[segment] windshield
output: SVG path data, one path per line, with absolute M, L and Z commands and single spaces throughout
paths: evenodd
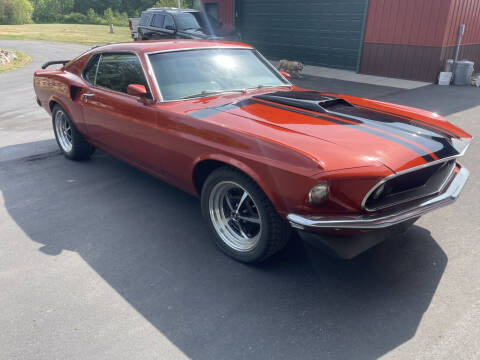
M 200 50 L 177 51 L 153 54 L 149 55 L 158 85 L 161 91 L 164 101 L 176 100 L 189 97 L 198 97 L 210 95 L 214 92 L 224 92 L 261 87 L 267 87 L 286 86 L 291 85 L 278 75 L 251 49 L 198 49 Z
M 201 28 L 196 18 L 190 13 L 183 13 L 175 16 L 175 20 L 177 28 L 181 30 L 193 29 L 197 29 Z

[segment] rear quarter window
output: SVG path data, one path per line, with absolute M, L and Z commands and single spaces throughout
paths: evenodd
M 99 63 L 96 78 L 95 85 L 101 87 L 109 89 L 118 92 L 127 93 L 127 86 L 130 84 L 137 84 L 144 85 L 147 90 L 147 97 L 151 99 L 151 95 L 147 81 L 140 62 L 137 56 L 133 54 L 111 53 L 113 54 L 103 54 Z
M 148 25 L 150 24 L 151 16 L 152 15 L 148 14 L 145 13 L 141 15 L 140 24 L 141 25 L 149 26 Z
M 95 84 L 95 80 L 98 62 L 100 57 L 97 53 L 91 57 L 87 63 L 83 72 L 83 76 L 85 80 L 92 84 Z

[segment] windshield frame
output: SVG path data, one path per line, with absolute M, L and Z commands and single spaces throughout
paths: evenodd
M 229 49 L 248 50 L 254 52 L 262 63 L 264 63 L 267 68 L 282 81 L 284 82 L 284 85 L 274 86 L 277 87 L 281 87 L 286 86 L 291 87 L 295 86 L 273 66 L 263 55 L 254 48 L 245 46 L 240 46 L 236 47 L 232 46 L 211 46 L 199 47 L 185 48 L 162 50 L 157 50 L 144 53 L 145 60 L 148 66 L 148 73 L 151 77 L 160 102 L 164 103 L 184 101 L 190 101 L 203 97 L 197 97 L 188 99 L 182 99 L 164 100 L 161 88 L 158 83 L 156 75 L 150 60 L 150 55 L 164 53 L 200 50 L 219 49 Z M 223 92 L 217 94 L 219 95 L 231 93 L 228 89 Z M 215 95 L 206 95 L 205 97 L 217 96 Z

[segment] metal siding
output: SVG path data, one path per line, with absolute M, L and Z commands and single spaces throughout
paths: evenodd
M 441 46 L 443 42 L 444 28 L 446 22 L 449 14 L 451 0 L 370 0 L 364 42 L 390 44 L 420 45 L 425 46 Z
M 253 45 L 270 58 L 297 60 L 310 64 L 343 68 L 356 70 L 362 39 L 362 28 L 364 23 L 366 0 L 306 0 L 294 2 L 290 0 L 238 0 L 237 9 L 239 16 L 236 20 L 237 28 L 242 33 L 242 40 Z
M 447 23 L 443 46 L 452 46 L 456 44 L 459 26 L 462 24 L 466 25 L 465 34 L 461 43 L 467 45 L 476 44 L 480 44 L 480 1 L 476 0 L 452 0 L 448 22 Z

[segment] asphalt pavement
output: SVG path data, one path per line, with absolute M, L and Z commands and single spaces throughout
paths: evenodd
M 90 161 L 78 163 L 66 160 L 59 152 L 54 141 L 50 117 L 36 104 L 32 84 L 32 74 L 44 61 L 74 57 L 87 48 L 79 45 L 33 41 L 0 41 L 0 47 L 12 48 L 29 53 L 34 59 L 27 67 L 0 73 L 0 359 L 329 359 L 480 359 L 480 353 L 480 179 L 480 152 L 475 139 L 462 163 L 471 170 L 471 178 L 457 203 L 424 216 L 404 235 L 393 238 L 350 261 L 333 260 L 320 250 L 294 238 L 285 250 L 261 265 L 251 266 L 235 262 L 216 250 L 201 215 L 198 200 L 104 153 L 97 152 Z M 306 87 L 373 98 L 426 108 L 437 112 L 477 137 L 480 133 L 480 89 L 429 85 L 411 90 L 308 76 L 296 82 Z

